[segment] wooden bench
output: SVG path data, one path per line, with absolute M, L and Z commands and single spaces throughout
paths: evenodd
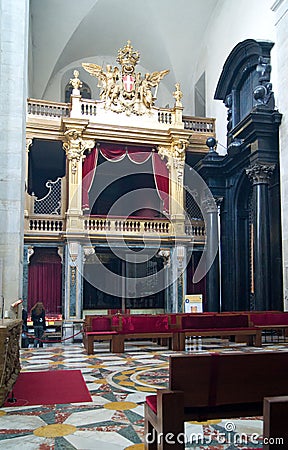
M 112 338 L 115 342 L 114 348 L 116 352 L 123 353 L 124 349 L 125 340 L 130 339 L 130 340 L 137 339 L 167 339 L 169 348 L 176 351 L 179 350 L 179 341 L 177 329 L 175 327 L 171 326 L 169 314 L 151 315 L 145 314 L 143 315 L 128 315 L 119 316 L 119 324 L 118 333 Z
M 228 314 L 201 314 L 177 315 L 177 327 L 179 335 L 179 344 L 178 348 L 182 351 L 185 350 L 185 339 L 190 336 L 213 337 L 217 336 L 222 337 L 227 336 L 236 338 L 237 342 L 241 342 L 241 337 L 245 342 L 248 337 L 248 344 L 251 345 L 261 346 L 262 344 L 261 330 L 260 329 L 249 324 L 249 318 L 247 314 L 234 314 L 236 313 Z
M 287 371 L 288 367 L 288 352 L 263 352 L 259 351 L 251 353 L 230 353 L 198 355 L 175 355 L 169 357 L 169 389 L 158 390 L 157 395 L 147 396 L 145 404 L 145 449 L 158 449 L 165 450 L 173 448 L 175 450 L 182 450 L 186 447 L 183 441 L 184 421 L 205 421 L 209 419 L 219 419 L 258 416 L 263 414 L 263 398 L 273 396 L 288 395 Z M 165 436 L 172 432 L 175 442 L 173 446 L 165 440 Z M 176 437 L 180 436 L 179 443 Z
M 287 336 L 288 326 L 288 312 L 279 312 L 267 311 L 265 312 L 251 312 L 249 316 L 251 324 L 262 332 L 265 331 L 273 331 L 279 333 L 284 336 Z
M 113 338 L 117 333 L 117 322 L 113 316 L 87 315 L 89 316 L 85 316 L 83 338 L 83 343 L 86 350 L 89 355 L 94 353 L 94 341 L 110 341 L 110 350 L 114 353 L 117 349 L 114 348 L 117 343 Z
M 263 449 L 268 450 L 283 448 L 288 448 L 288 431 L 287 427 L 288 405 L 288 396 L 281 396 L 277 397 L 268 397 L 264 398 L 263 413 Z

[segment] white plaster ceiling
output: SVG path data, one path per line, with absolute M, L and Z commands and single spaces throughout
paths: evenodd
M 73 74 L 73 68 L 80 67 L 82 61 L 95 62 L 102 65 L 108 62 L 116 65 L 117 50 L 125 45 L 128 39 L 132 42 L 133 47 L 140 52 L 140 62 L 138 67 L 148 72 L 170 69 L 170 73 L 163 81 L 166 90 L 172 93 L 175 89 L 175 83 L 179 81 L 187 104 L 192 99 L 195 80 L 193 75 L 201 49 L 201 41 L 217 7 L 219 0 L 30 0 L 30 75 L 30 97 L 49 99 L 49 89 L 54 82 L 60 83 L 61 77 L 69 69 L 69 75 Z

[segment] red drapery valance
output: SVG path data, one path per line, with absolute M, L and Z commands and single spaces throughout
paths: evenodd
M 148 147 L 134 146 L 130 146 L 119 144 L 108 144 L 100 144 L 99 148 L 102 155 L 107 160 L 116 162 L 120 161 L 127 155 L 130 160 L 135 163 L 141 164 L 147 161 L 151 157 L 152 148 Z

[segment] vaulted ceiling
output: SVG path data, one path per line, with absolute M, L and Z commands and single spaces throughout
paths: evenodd
M 80 66 L 82 61 L 94 62 L 100 65 L 108 63 L 116 64 L 117 50 L 125 45 L 128 39 L 132 42 L 133 47 L 140 52 L 140 68 L 142 73 L 171 69 L 165 80 L 166 89 L 173 93 L 176 81 L 180 83 L 187 102 L 191 97 L 194 86 L 193 74 L 201 48 L 201 40 L 220 0 L 76 0 L 31 0 L 30 10 L 30 96 L 37 98 L 47 98 L 49 88 L 59 73 L 63 73 L 69 68 L 75 67 Z

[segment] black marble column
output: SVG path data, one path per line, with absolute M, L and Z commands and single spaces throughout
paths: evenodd
M 218 220 L 218 208 L 216 203 L 212 196 L 210 196 L 202 201 L 202 210 L 204 214 L 206 226 L 206 236 L 207 238 L 205 252 L 207 268 L 206 281 L 206 304 L 205 311 L 220 312 L 220 294 L 219 271 L 219 248 L 218 250 L 219 243 Z
M 254 288 L 255 310 L 267 310 L 271 309 L 271 266 L 270 243 L 270 226 L 268 193 L 269 181 L 275 167 L 275 164 L 265 164 L 257 163 L 245 171 L 252 182 L 253 188 L 253 207 L 254 211 L 253 226 L 253 256 L 254 278 Z

